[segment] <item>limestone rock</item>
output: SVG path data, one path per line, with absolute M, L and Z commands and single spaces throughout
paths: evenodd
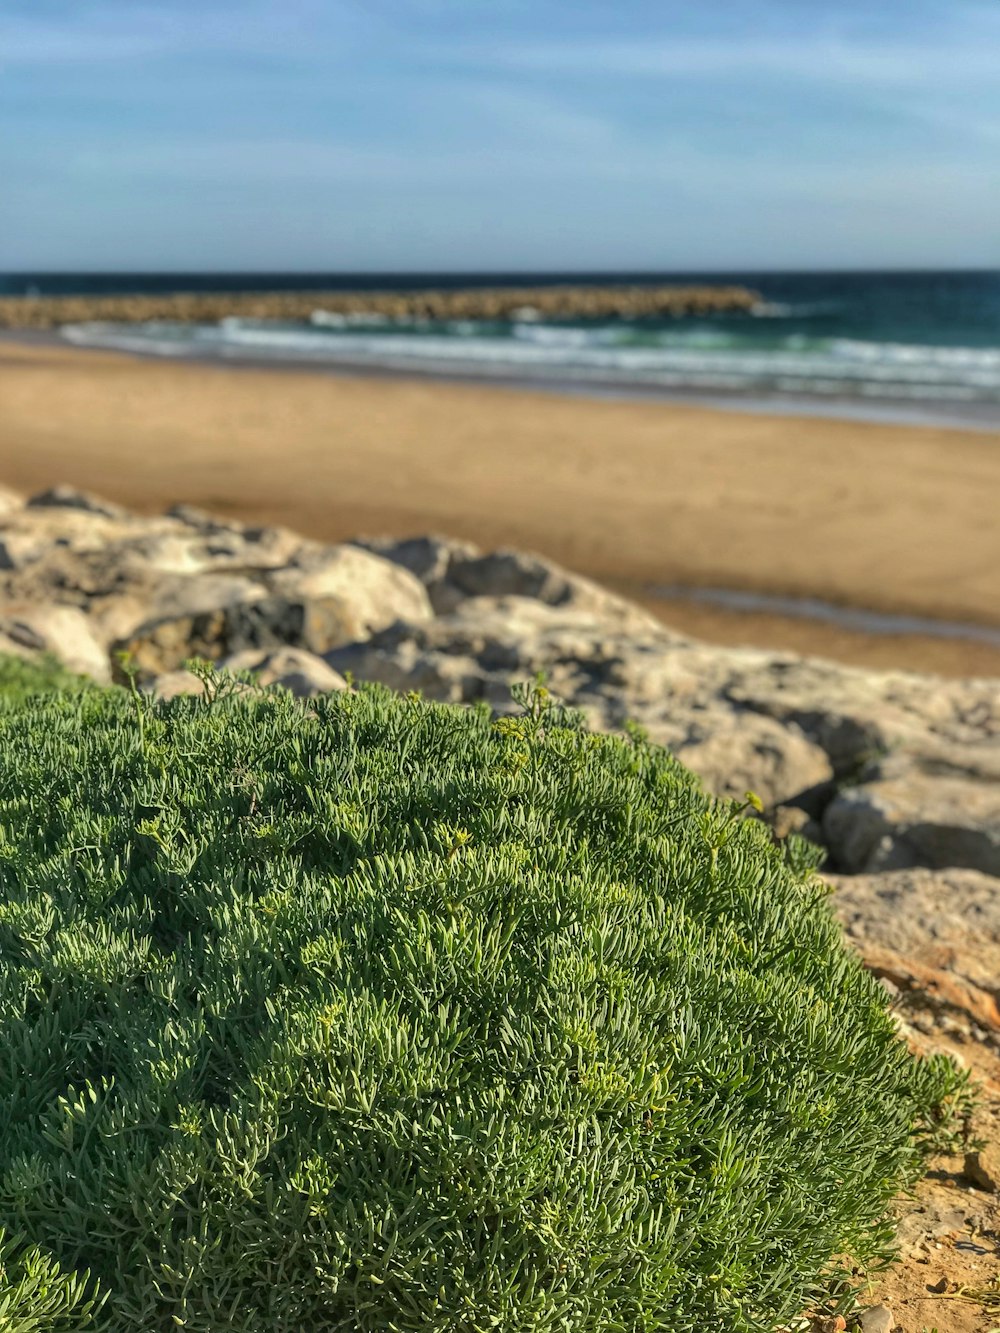
M 896 1326 L 892 1311 L 883 1304 L 866 1310 L 860 1314 L 858 1322 L 861 1333 L 892 1333 Z
M 918 868 L 871 875 L 825 876 L 835 888 L 833 903 L 848 935 L 875 974 L 885 978 L 905 992 L 919 992 L 930 1006 L 959 1013 L 981 1028 L 1000 1033 L 997 980 L 1000 975 L 1000 880 L 975 870 Z
M 966 1153 L 963 1174 L 977 1187 L 992 1193 L 1000 1191 L 1000 1146 L 993 1142 L 980 1150 Z
M 128 511 L 121 506 L 68 485 L 58 485 L 30 497 L 27 502 L 28 508 L 70 508 L 110 518 L 123 518 L 128 516 Z
M 640 607 L 542 557 L 513 550 L 501 550 L 485 554 L 470 544 L 437 537 L 424 537 L 395 542 L 369 543 L 370 548 L 411 570 L 425 585 L 436 615 L 452 613 L 467 599 L 520 597 L 555 607 L 569 607 L 601 617 L 608 628 L 642 630 L 660 626 L 658 620 Z
M 272 650 L 246 650 L 226 658 L 219 664 L 221 668 L 234 672 L 251 671 L 261 685 L 280 685 L 299 697 L 310 697 L 323 693 L 347 689 L 347 682 L 318 656 L 300 649 L 284 646 Z
M 425 589 L 417 577 L 402 567 L 357 546 L 344 545 L 310 552 L 295 564 L 274 574 L 269 583 L 275 592 L 298 601 L 320 601 L 330 606 L 338 605 L 343 629 L 338 643 L 364 638 L 398 620 L 414 623 L 431 619 L 433 612 Z
M 159 702 L 167 702 L 182 695 L 201 696 L 205 693 L 204 683 L 188 671 L 180 668 L 162 674 L 149 680 L 144 687 L 147 693 Z
M 0 613 L 0 632 L 16 644 L 33 652 L 45 652 L 54 657 L 70 671 L 91 677 L 100 683 L 109 683 L 111 679 L 109 658 L 103 646 L 98 640 L 87 617 L 76 608 L 54 605 L 8 605 Z
M 357 625 L 353 608 L 341 597 L 294 598 L 277 594 L 261 595 L 255 587 L 253 595 L 204 611 L 190 610 L 144 622 L 113 646 L 115 655 L 124 652 L 131 657 L 141 677 L 147 678 L 175 670 L 190 658 L 200 658 L 214 662 L 244 650 L 295 646 L 320 655 L 352 639 Z
M 693 726 L 684 741 L 674 747 L 678 758 L 700 776 L 707 789 L 715 795 L 742 799 L 748 790 L 755 792 L 767 808 L 780 804 L 804 791 L 832 778 L 832 769 L 826 753 L 794 727 L 783 727 L 765 716 L 744 712 L 732 712 L 725 716 L 714 715 L 711 722 Z
M 391 539 L 360 540 L 356 544 L 408 570 L 423 583 L 435 614 L 447 614 L 455 609 L 464 596 L 449 579 L 452 564 L 478 558 L 482 552 L 470 543 L 433 535 L 397 540 Z
M 218 669 L 234 673 L 251 672 L 260 686 L 280 685 L 299 697 L 310 697 L 347 688 L 347 682 L 318 656 L 299 649 L 282 646 L 263 650 L 251 649 L 236 653 L 218 663 Z M 187 670 L 179 669 L 157 676 L 145 686 L 152 697 L 165 702 L 180 695 L 203 695 L 205 691 L 204 681 Z
M 907 774 L 841 790 L 823 816 L 824 835 L 839 866 L 850 872 L 865 872 L 921 865 L 933 867 L 969 867 L 1000 876 L 1000 787 L 960 777 L 931 777 L 916 768 Z

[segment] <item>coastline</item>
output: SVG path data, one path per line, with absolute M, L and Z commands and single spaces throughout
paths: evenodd
M 949 675 L 1000 675 L 1000 648 L 989 642 L 927 634 L 875 634 L 761 607 L 745 612 L 692 600 L 692 590 L 718 588 L 979 626 L 1000 628 L 1000 539 L 993 514 L 1000 489 L 1000 455 L 979 431 L 855 422 L 718 408 L 645 397 L 592 397 L 524 386 L 333 370 L 328 367 L 151 357 L 75 348 L 50 334 L 0 337 L 0 481 L 28 492 L 67 480 L 149 513 L 181 500 L 254 521 L 278 522 L 330 541 L 366 534 L 405 535 L 433 529 L 479 542 L 533 549 L 638 598 L 678 630 L 714 641 L 786 648 L 873 666 L 920 668 Z M 684 596 L 656 596 L 666 585 L 679 585 Z
M 115 346 L 71 340 L 55 330 L 0 330 L 0 339 L 75 347 L 83 351 L 108 351 L 152 361 L 226 366 L 235 369 L 291 371 L 372 379 L 409 379 L 507 389 L 590 399 L 650 402 L 702 407 L 731 412 L 931 427 L 1000 434 L 1000 402 L 894 398 L 780 394 L 774 392 L 674 387 L 619 379 L 604 379 L 591 373 L 576 378 L 545 370 L 532 374 L 503 365 L 470 368 L 451 362 L 416 362 L 385 357 L 379 363 L 326 353 L 323 357 L 207 346 L 194 350 L 181 344 L 159 352 L 139 338 L 130 343 L 127 334 L 118 335 Z

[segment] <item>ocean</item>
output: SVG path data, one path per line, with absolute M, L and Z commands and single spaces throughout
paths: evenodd
M 739 284 L 761 295 L 752 312 L 677 319 L 542 320 L 526 310 L 510 321 L 397 322 L 331 314 L 318 301 L 310 319 L 295 323 L 232 318 L 210 325 L 155 323 L 135 325 L 79 324 L 61 331 L 71 342 L 163 356 L 321 364 L 336 368 L 506 381 L 599 394 L 641 394 L 878 419 L 937 420 L 1000 429 L 1000 272 L 938 272 L 439 274 L 23 274 L 0 276 L 0 294 L 105 295 L 208 291 L 398 291 L 471 287 L 632 284 Z

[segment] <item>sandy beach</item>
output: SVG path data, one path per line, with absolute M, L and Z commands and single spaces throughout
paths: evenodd
M 163 362 L 48 343 L 8 340 L 0 343 L 0 482 L 27 492 L 65 480 L 149 513 L 183 501 L 250 520 L 280 523 L 330 541 L 358 535 L 442 532 L 488 545 L 534 549 L 644 601 L 678 629 L 720 642 L 781 646 L 869 665 L 931 670 L 953 675 L 1000 674 L 1000 437 L 984 432 L 741 413 L 653 402 L 614 401 L 420 380 L 351 377 L 320 372 Z M 737 612 L 659 594 L 665 587 L 734 589 L 978 626 L 987 639 L 873 633 L 771 611 Z

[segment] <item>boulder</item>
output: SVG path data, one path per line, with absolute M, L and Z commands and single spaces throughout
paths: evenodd
M 785 653 L 738 650 L 716 650 L 713 674 L 726 698 L 743 707 L 762 712 L 780 722 L 793 722 L 827 751 L 839 777 L 855 775 L 868 764 L 891 751 L 942 756 L 966 748 L 995 750 L 1000 740 L 1000 682 L 984 680 L 942 680 L 908 673 L 867 671 Z
M 398 620 L 414 623 L 431 619 L 433 612 L 425 589 L 419 579 L 404 568 L 357 546 L 343 545 L 307 553 L 294 565 L 275 572 L 269 584 L 277 594 L 302 602 L 320 602 L 331 608 L 338 607 L 341 627 L 337 644 L 364 638 Z
M 143 679 L 175 670 L 191 657 L 215 662 L 243 650 L 275 648 L 284 645 L 322 654 L 352 639 L 358 626 L 350 608 L 340 597 L 301 599 L 275 594 L 260 595 L 256 590 L 253 596 L 211 610 L 193 611 L 146 621 L 114 645 L 114 654 L 127 653 Z
M 101 683 L 110 683 L 111 669 L 107 652 L 94 633 L 92 625 L 86 615 L 76 608 L 56 605 L 16 605 L 6 604 L 0 613 L 0 632 L 8 640 L 32 653 L 45 652 L 58 660 L 67 670 L 90 677 Z
M 572 607 L 601 618 L 609 629 L 634 630 L 662 627 L 655 617 L 638 606 L 540 556 L 511 550 L 502 550 L 485 554 L 471 544 L 438 537 L 423 537 L 403 540 L 368 543 L 369 548 L 412 571 L 425 585 L 436 615 L 448 615 L 469 599 L 523 598 L 556 607 Z
M 676 755 L 701 778 L 707 790 L 714 795 L 742 800 L 748 790 L 757 794 L 767 808 L 782 804 L 832 778 L 833 771 L 826 753 L 793 726 L 783 727 L 768 717 L 751 713 L 717 711 L 689 727 L 685 739 L 673 745 Z
M 985 784 L 961 777 L 929 776 L 916 765 L 896 776 L 840 790 L 823 814 L 824 837 L 838 866 L 847 872 L 862 873 L 924 865 L 932 868 L 967 867 L 1000 876 L 1000 786 Z
M 100 513 L 71 508 L 33 509 L 23 507 L 0 518 L 0 571 L 11 573 L 39 567 L 51 566 L 70 571 L 69 576 L 62 581 L 68 586 L 72 585 L 72 558 L 86 553 L 107 553 L 116 550 L 116 543 L 133 531 L 130 520 L 112 518 Z
M 453 563 L 478 558 L 481 554 L 478 548 L 467 542 L 431 535 L 398 540 L 392 539 L 361 540 L 355 544 L 405 568 L 423 583 L 435 614 L 449 614 L 462 599 L 463 595 L 448 578 Z
M 346 680 L 317 655 L 295 648 L 284 646 L 271 650 L 246 650 L 226 658 L 219 664 L 221 668 L 234 672 L 251 671 L 261 685 L 280 685 L 299 697 L 309 697 L 348 688 Z
M 68 485 L 57 485 L 30 497 L 26 502 L 28 508 L 69 508 L 110 518 L 128 518 L 128 512 L 124 507 Z
M 234 575 L 205 574 L 192 576 L 174 575 L 154 578 L 147 571 L 122 580 L 127 591 L 88 597 L 84 605 L 96 636 L 110 651 L 120 649 L 124 640 L 131 639 L 143 627 L 165 620 L 173 620 L 205 614 L 241 602 L 249 603 L 267 597 L 267 588 L 251 579 Z
M 162 674 L 147 681 L 144 686 L 145 691 L 159 702 L 167 702 L 179 696 L 202 696 L 205 691 L 203 682 L 187 670 L 180 668 Z

